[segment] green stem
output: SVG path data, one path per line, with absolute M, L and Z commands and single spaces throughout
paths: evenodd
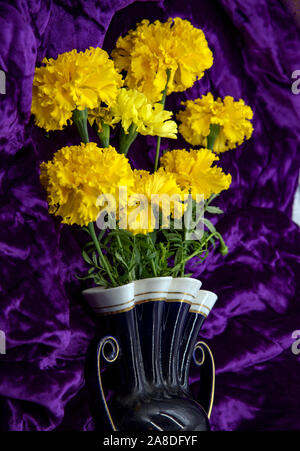
M 217 235 L 219 239 L 220 243 L 220 251 L 221 255 L 225 256 L 226 255 L 228 254 L 228 248 L 225 243 L 221 235 L 217 232 Z
M 125 256 L 124 250 L 120 237 L 118 233 L 118 228 L 116 231 L 116 237 L 119 248 L 120 251 L 123 259 L 125 260 L 126 257 Z M 128 273 L 128 278 L 129 282 L 133 281 L 132 275 L 130 271 Z
M 180 276 L 183 277 L 184 277 L 185 270 L 185 266 L 186 262 L 185 264 L 184 260 L 181 268 L 181 272 Z M 184 246 L 183 244 L 182 250 L 182 254 L 184 257 L 185 251 Z
M 220 125 L 218 124 L 211 124 L 210 127 L 210 133 L 207 138 L 207 148 L 213 151 L 214 144 L 217 137 L 219 133 L 220 129 Z
M 116 235 L 118 244 L 120 249 L 122 253 L 122 257 L 124 253 L 124 252 L 122 244 L 120 238 L 119 234 L 117 233 Z
M 160 103 L 163 105 L 163 109 L 165 106 L 166 97 L 167 93 L 167 89 L 170 77 L 171 71 L 170 69 L 167 69 L 166 74 L 167 72 L 167 78 L 165 87 L 163 91 L 162 92 L 162 99 Z M 157 138 L 156 152 L 154 168 L 154 171 L 157 171 L 158 167 L 158 166 L 160 151 L 161 138 L 159 135 Z
M 101 127 L 102 125 L 102 131 L 99 131 L 98 126 L 97 129 L 97 133 L 99 137 L 102 147 L 105 148 L 109 147 L 110 143 L 110 126 L 102 121 Z
M 99 257 L 102 265 L 105 270 L 107 273 L 114 287 L 118 286 L 113 276 L 112 275 L 110 266 L 107 260 L 103 254 L 98 240 L 95 231 L 93 222 L 88 223 L 88 228 L 92 239 L 98 252 Z
M 195 251 L 190 255 L 185 258 L 173 268 L 174 273 L 173 277 L 177 277 L 178 272 L 180 271 L 181 273 L 181 277 L 184 277 L 184 269 L 187 262 L 193 258 L 199 255 L 200 252 L 198 248 L 196 251 Z M 220 240 L 220 251 L 222 255 L 226 255 L 228 253 L 228 249 L 222 237 L 219 233 L 220 232 L 212 232 L 206 239 L 203 243 L 201 254 L 204 250 L 205 246 L 211 239 L 211 238 L 216 237 Z
M 73 112 L 72 118 L 76 126 L 83 143 L 88 143 L 89 141 L 88 129 L 87 126 L 88 110 L 86 107 L 84 110 L 80 110 L 76 109 Z
M 133 236 L 133 243 L 131 259 L 130 265 L 132 268 L 132 270 L 130 272 L 130 276 L 131 280 L 135 280 L 136 278 L 135 268 L 133 264 L 135 260 L 135 256 L 136 252 L 135 253 L 136 247 L 136 238 L 134 234 Z
M 119 153 L 123 154 L 126 156 L 128 152 L 130 147 L 136 138 L 138 134 L 136 125 L 132 123 L 129 128 L 127 134 L 122 127 L 121 129 L 119 137 Z
M 151 259 L 151 265 L 154 277 L 157 277 L 157 271 L 155 265 L 155 263 L 153 259 Z M 147 238 L 150 245 L 153 250 L 156 251 L 155 247 L 151 238 L 150 235 L 147 235 Z
M 212 237 L 216 237 L 219 239 L 220 243 L 220 253 L 224 256 L 228 254 L 228 248 L 224 241 L 223 237 L 222 236 L 219 232 L 215 231 L 210 234 L 205 241 L 205 244 L 209 242 Z
M 154 169 L 154 171 L 157 171 L 158 167 L 158 163 L 159 159 L 160 151 L 161 138 L 159 135 L 157 138 L 156 153 Z
M 211 238 L 213 238 L 215 235 L 220 241 L 220 247 L 221 247 L 220 251 L 222 255 L 226 255 L 228 253 L 228 249 L 221 235 L 217 232 L 213 232 L 205 241 L 205 244 L 209 242 Z M 184 260 L 184 264 L 191 259 L 199 254 L 199 249 L 189 256 Z M 226 253 L 223 253 L 224 251 Z M 223 252 L 222 251 L 223 249 Z
M 181 249 L 182 257 L 183 259 L 186 254 L 186 240 L 183 240 L 182 243 L 182 247 Z M 186 261 L 182 260 L 181 271 L 181 277 L 184 277 L 185 267 L 185 262 Z M 183 231 L 184 236 L 186 236 L 186 229 L 185 225 Z

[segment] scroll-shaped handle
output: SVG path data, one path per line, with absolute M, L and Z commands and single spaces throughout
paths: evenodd
M 199 404 L 203 407 L 207 414 L 209 419 L 211 414 L 214 398 L 215 386 L 215 368 L 214 359 L 211 351 L 207 344 L 199 340 L 195 345 L 193 353 L 193 358 L 195 365 L 201 368 L 200 373 L 200 395 Z M 198 352 L 201 351 L 201 358 L 198 358 Z
M 98 380 L 101 397 L 101 399 L 107 415 L 109 423 L 113 431 L 117 431 L 117 429 L 110 413 L 108 405 L 106 401 L 105 395 L 104 393 L 101 375 L 101 362 L 102 358 L 106 363 L 112 363 L 116 361 L 118 357 L 120 352 L 120 348 L 117 340 L 112 336 L 107 336 L 102 338 L 98 345 L 97 352 L 97 362 Z

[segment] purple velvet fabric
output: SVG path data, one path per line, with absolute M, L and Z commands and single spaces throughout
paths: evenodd
M 217 292 L 219 299 L 201 333 L 214 352 L 216 367 L 216 396 L 211 421 L 213 430 L 261 430 L 300 429 L 299 403 L 300 391 L 298 380 L 300 357 L 291 353 L 292 332 L 300 328 L 299 282 L 300 229 L 291 220 L 291 210 L 299 168 L 300 97 L 291 93 L 291 73 L 300 67 L 299 33 L 291 17 L 279 0 L 151 1 L 115 0 L 16 0 L 0 3 L 0 68 L 6 72 L 6 95 L 0 95 L 0 149 L 1 153 L 0 200 L 1 235 L 0 329 L 6 332 L 7 354 L 0 356 L 0 405 L 2 428 L 12 430 L 92 430 L 93 426 L 84 385 L 83 368 L 86 349 L 95 332 L 95 324 L 81 296 L 83 284 L 74 277 L 85 267 L 81 261 L 80 238 L 76 227 L 61 226 L 58 220 L 48 215 L 45 195 L 39 183 L 39 165 L 63 145 L 79 142 L 75 130 L 50 133 L 50 140 L 30 119 L 31 91 L 34 68 L 44 56 L 56 57 L 60 52 L 100 45 L 111 51 L 118 36 L 144 18 L 152 20 L 178 16 L 191 20 L 194 25 L 203 28 L 214 55 L 214 64 L 202 80 L 184 94 L 171 95 L 167 100 L 167 108 L 178 108 L 181 100 L 197 97 L 211 89 L 215 95 L 241 97 L 254 109 L 255 132 L 252 139 L 238 149 L 221 155 L 221 164 L 233 177 L 232 188 L 220 196 L 219 205 L 227 210 L 218 223 L 230 250 L 226 258 L 213 252 L 201 267 L 194 267 L 195 275 L 203 281 L 203 288 Z M 133 146 L 129 156 L 136 167 L 150 168 L 153 160 L 153 138 L 141 138 Z M 181 140 L 163 144 L 179 148 L 187 145 Z M 193 388 L 197 394 L 197 375 L 192 373 Z

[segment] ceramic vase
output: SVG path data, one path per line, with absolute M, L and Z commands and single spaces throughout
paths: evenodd
M 201 282 L 193 278 L 158 277 L 139 280 L 120 287 L 107 289 L 93 288 L 84 291 L 83 295 L 99 319 L 98 324 L 102 335 L 93 342 L 89 350 L 86 361 L 86 379 L 90 397 L 90 402 L 97 429 L 105 431 L 206 431 L 210 429 L 209 420 L 213 404 L 215 371 L 212 354 L 208 346 L 198 339 L 200 329 L 217 299 L 216 294 L 201 289 Z M 200 393 L 197 400 L 193 398 L 189 385 L 189 375 L 192 364 L 200 369 Z M 106 370 L 103 374 L 104 365 Z

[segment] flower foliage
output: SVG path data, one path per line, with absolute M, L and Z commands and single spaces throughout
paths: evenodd
M 49 212 L 62 217 L 62 222 L 69 224 L 77 224 L 81 226 L 85 226 L 96 220 L 99 213 L 99 208 L 97 205 L 98 196 L 102 194 L 111 194 L 118 198 L 118 186 L 132 186 L 133 182 L 133 172 L 129 163 L 125 156 L 120 154 L 112 147 L 104 149 L 97 147 L 96 143 L 83 144 L 76 146 L 64 147 L 57 151 L 51 161 L 41 164 L 41 182 L 47 192 L 49 208 Z
M 226 255 L 228 249 L 220 233 L 209 219 L 197 217 L 198 205 L 204 198 L 203 211 L 212 214 L 222 214 L 223 210 L 210 204 L 221 191 L 229 189 L 232 177 L 215 164 L 220 158 L 215 154 L 234 148 L 252 135 L 252 109 L 241 99 L 236 101 L 230 96 L 215 99 L 211 93 L 182 103 L 186 108 L 177 114 L 180 132 L 187 142 L 200 149 L 179 149 L 167 151 L 159 160 L 161 137 L 176 139 L 178 130 L 171 111 L 165 110 L 166 96 L 173 92 L 182 92 L 194 85 L 213 64 L 213 56 L 202 30 L 194 27 L 189 21 L 176 17 L 165 22 L 144 20 L 118 40 L 111 59 L 103 49 L 91 47 L 82 53 L 75 50 L 61 54 L 55 59 L 43 59 L 41 67 L 36 68 L 33 83 L 32 111 L 37 125 L 49 131 L 62 129 L 73 121 L 84 144 L 60 148 L 50 161 L 41 164 L 40 179 L 47 193 L 49 212 L 62 218 L 62 223 L 79 225 L 90 237 L 83 247 L 82 256 L 90 268 L 84 279 L 93 279 L 95 284 L 105 287 L 116 287 L 138 279 L 164 276 L 185 277 L 187 263 L 197 256 L 199 262 L 203 261 L 218 241 L 221 254 Z M 126 155 L 138 134 L 157 136 L 154 172 L 132 169 Z M 96 129 L 102 147 L 90 141 L 88 120 Z M 110 145 L 112 139 L 119 143 L 116 149 Z M 112 135 L 110 128 L 120 124 Z M 94 221 L 101 231 L 95 231 Z M 204 230 L 196 228 L 202 223 Z
M 171 70 L 167 93 L 183 91 L 192 86 L 196 80 L 202 78 L 204 71 L 213 65 L 213 57 L 202 30 L 193 27 L 189 21 L 177 17 L 173 19 L 169 18 L 166 22 L 155 21 L 152 25 L 147 19 L 138 24 L 135 30 L 130 30 L 124 38 L 120 36 L 112 53 L 117 68 L 121 71 L 126 70 L 125 82 L 129 88 L 134 88 L 144 93 L 151 102 L 160 101 L 167 81 L 167 69 Z
M 131 124 L 134 124 L 137 132 L 143 135 L 150 135 L 176 139 L 177 135 L 177 125 L 175 121 L 170 120 L 173 113 L 163 109 L 163 105 L 160 103 L 151 104 L 143 93 L 133 89 L 120 88 L 115 104 L 110 109 L 100 108 L 92 111 L 90 115 L 90 123 L 92 123 L 95 119 L 99 129 L 101 130 L 101 124 L 102 120 L 107 124 L 112 126 L 121 121 L 123 128 L 126 134 Z
M 231 183 L 231 175 L 223 172 L 221 168 L 212 165 L 213 163 L 219 159 L 213 152 L 204 148 L 198 150 L 192 149 L 188 151 L 184 149 L 173 150 L 165 153 L 160 159 L 162 167 L 174 175 L 177 183 L 181 188 L 189 191 L 196 201 L 196 194 L 203 194 L 204 199 L 208 199 L 212 194 L 218 194 L 223 190 L 228 189 Z
M 207 138 L 210 133 L 210 128 L 212 124 L 217 124 L 221 127 L 214 145 L 214 152 L 219 153 L 234 148 L 245 140 L 250 138 L 253 131 L 253 127 L 250 121 L 253 117 L 253 113 L 251 108 L 245 104 L 243 100 L 236 101 L 230 96 L 226 96 L 223 101 L 219 98 L 214 100 L 213 94 L 209 93 L 200 98 L 183 102 L 186 107 L 184 111 L 180 111 L 177 115 L 177 118 L 181 123 L 178 129 L 186 141 L 194 146 L 207 146 Z
M 118 91 L 122 84 L 122 78 L 115 69 L 113 61 L 109 59 L 107 52 L 99 48 L 91 47 L 84 52 L 79 52 L 75 49 L 71 51 L 58 55 L 57 59 L 51 59 L 44 58 L 42 62 L 43 66 L 36 68 L 33 83 L 32 113 L 35 115 L 35 121 L 38 126 L 44 128 L 48 131 L 53 130 L 60 130 L 71 121 L 72 113 L 74 109 L 84 110 L 86 108 L 96 108 L 102 101 L 109 106 L 115 101 Z

